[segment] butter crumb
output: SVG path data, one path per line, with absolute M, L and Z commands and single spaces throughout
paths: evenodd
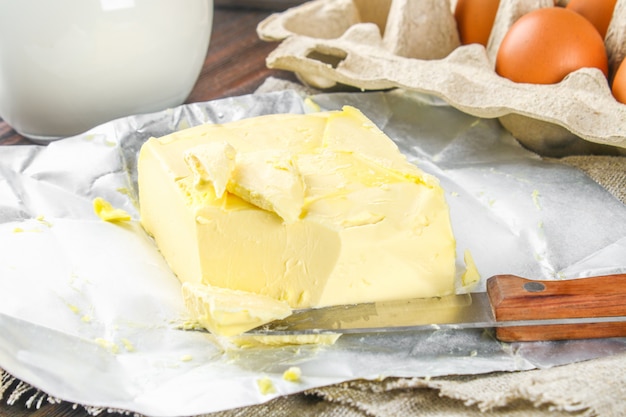
M 537 210 L 541 210 L 541 207 L 539 203 L 539 198 L 540 194 L 538 190 L 533 190 L 532 195 L 533 202 Z
M 465 249 L 464 256 L 464 261 L 466 269 L 462 275 L 462 283 L 463 287 L 470 287 L 476 285 L 480 280 L 480 275 L 477 268 L 470 251 Z
M 86 314 L 81 317 L 81 321 L 85 322 L 86 323 L 90 323 L 92 321 L 92 317 L 91 316 Z
M 119 347 L 114 342 L 107 340 L 103 338 L 96 338 L 95 341 L 98 345 L 104 348 L 114 354 L 117 354 L 119 351 Z
M 131 220 L 131 216 L 125 211 L 121 209 L 114 208 L 110 203 L 101 197 L 98 197 L 93 200 L 93 207 L 94 211 L 98 217 L 105 221 L 110 222 L 120 222 L 127 221 Z
M 283 379 L 286 381 L 295 382 L 299 382 L 301 378 L 301 369 L 298 367 L 293 366 L 287 369 L 283 374 Z
M 193 360 L 193 357 L 191 355 L 187 354 L 185 355 L 184 355 L 179 359 L 183 362 L 189 362 Z
M 270 378 L 266 377 L 264 377 L 257 380 L 257 385 L 261 394 L 265 395 L 276 392 L 275 386 L 274 385 Z
M 121 341 L 124 347 L 127 352 L 133 352 L 135 351 L 135 347 L 134 346 L 128 339 L 124 338 L 122 338 Z
M 304 101 L 304 103 L 310 110 L 314 112 L 318 112 L 321 111 L 321 107 L 310 97 L 307 96 Z
M 124 195 L 130 199 L 135 207 L 139 207 L 136 200 L 136 196 L 134 195 L 132 190 L 126 187 L 120 187 L 116 189 L 116 191 L 123 195 Z
M 40 215 L 36 217 L 36 220 L 42 224 L 47 225 L 45 226 L 51 227 L 52 225 L 50 222 L 45 219 L 44 215 Z
M 189 123 L 188 119 L 184 118 L 185 119 L 181 119 L 179 123 L 178 122 L 177 130 L 182 130 L 186 129 L 190 127 L 190 123 Z
M 36 233 L 40 233 L 43 231 L 39 228 L 35 227 L 36 228 L 25 229 L 21 227 L 16 227 L 13 229 L 13 233 L 22 233 L 31 232 Z M 47 227 L 51 227 L 51 223 L 47 223 Z
M 196 320 L 192 319 L 187 319 L 183 321 L 183 322 L 179 324 L 178 328 L 182 329 L 183 330 L 203 330 L 204 328 L 200 322 Z

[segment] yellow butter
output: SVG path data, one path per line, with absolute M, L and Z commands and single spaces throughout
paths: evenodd
M 242 154 L 237 160 L 236 168 L 233 179 L 229 184 L 228 190 L 235 195 L 258 207 L 275 213 L 287 223 L 292 223 L 298 220 L 304 205 L 305 187 L 303 179 L 294 163 L 292 154 L 281 151 L 270 150 L 268 151 L 250 152 Z
M 182 292 L 185 305 L 193 318 L 213 334 L 224 336 L 232 336 L 240 334 L 269 322 L 287 317 L 292 313 L 288 303 L 265 296 L 190 282 L 185 282 L 182 286 Z
M 183 154 L 187 165 L 193 173 L 197 184 L 201 185 L 206 182 L 210 182 L 212 185 L 217 198 L 221 198 L 226 188 L 235 168 L 235 160 L 236 152 L 234 148 L 227 143 L 214 142 L 197 146 L 188 150 Z
M 283 372 L 283 379 L 287 381 L 294 382 L 300 382 L 302 373 L 300 368 L 294 366 L 289 368 Z
M 343 110 L 302 115 L 287 114 L 263 116 L 220 125 L 203 125 L 149 140 L 142 146 L 138 163 L 141 222 L 181 281 L 247 292 L 286 302 L 292 309 L 408 298 L 439 296 L 455 292 L 455 245 L 444 193 L 437 180 L 407 161 L 392 141 L 357 109 L 347 106 Z M 209 157 L 220 147 L 233 150 L 225 158 L 235 164 L 215 162 Z
M 100 197 L 96 197 L 93 201 L 93 207 L 95 214 L 103 220 L 109 222 L 122 222 L 131 220 L 130 214 L 123 209 L 115 208 L 109 202 L 104 199 Z
M 257 386 L 259 390 L 262 395 L 266 395 L 271 394 L 276 392 L 276 389 L 272 381 L 269 377 L 264 377 L 257 380 Z
M 222 346 L 226 351 L 234 347 L 243 349 L 269 347 L 283 347 L 309 345 L 334 345 L 341 336 L 341 333 L 323 333 L 321 334 L 306 334 L 278 335 L 246 334 L 231 336 L 226 340 L 221 341 Z

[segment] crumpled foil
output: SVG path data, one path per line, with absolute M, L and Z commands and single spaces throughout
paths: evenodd
M 362 110 L 396 142 L 411 161 L 439 178 L 447 194 L 461 264 L 464 250 L 470 250 L 483 279 L 495 274 L 508 273 L 538 279 L 558 279 L 626 272 L 626 207 L 580 171 L 558 163 L 545 161 L 524 149 L 493 120 L 483 120 L 462 113 L 431 97 L 397 91 L 388 92 L 327 94 L 307 97 L 292 91 L 244 96 L 182 106 L 171 110 L 112 121 L 80 135 L 41 146 L 0 147 L 0 367 L 54 397 L 85 405 L 124 409 L 154 416 L 192 415 L 261 403 L 278 396 L 358 378 L 421 377 L 523 370 L 560 365 L 626 351 L 626 338 L 504 344 L 494 339 L 492 330 L 482 329 L 343 335 L 334 345 L 255 348 L 227 351 L 209 333 L 183 329 L 187 317 L 180 293 L 180 284 L 138 222 L 136 183 L 136 155 L 144 140 L 204 122 L 219 123 L 263 114 L 314 111 L 311 100 L 323 109 L 337 109 L 348 103 Z M 93 213 L 92 200 L 99 196 L 132 214 L 132 222 L 116 225 L 102 221 Z M 283 380 L 284 371 L 293 365 L 302 368 L 301 382 Z M 263 393 L 257 383 L 262 377 L 271 379 L 275 392 Z M 485 289 L 483 280 L 475 290 Z

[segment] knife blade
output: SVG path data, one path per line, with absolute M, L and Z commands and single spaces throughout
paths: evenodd
M 494 328 L 496 338 L 504 342 L 619 337 L 626 337 L 626 273 L 592 277 L 562 280 L 532 280 L 513 275 L 498 275 L 490 277 L 486 284 L 487 291 L 441 297 L 388 301 L 297 310 L 289 317 L 266 324 L 248 332 L 250 334 L 275 335 L 287 335 L 333 333 L 359 333 L 413 331 L 440 329 Z

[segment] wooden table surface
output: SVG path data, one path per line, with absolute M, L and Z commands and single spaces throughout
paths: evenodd
M 272 12 L 268 10 L 219 7 L 215 10 L 212 36 L 207 56 L 200 77 L 186 102 L 202 102 L 223 97 L 247 94 L 253 92 L 269 76 L 295 81 L 295 76 L 291 73 L 267 69 L 264 58 L 276 47 L 276 44 L 259 41 L 256 31 L 257 24 Z M 39 409 L 27 408 L 26 401 L 35 391 L 28 392 L 12 405 L 7 404 L 11 392 L 19 385 L 17 380 L 9 388 L 0 400 L 0 417 L 85 417 L 90 415 L 81 407 L 74 408 L 70 403 L 50 404 L 44 401 Z M 10 145 L 31 144 L 28 140 L 20 135 L 0 119 L 0 145 Z M 104 412 L 98 416 L 118 416 L 122 414 Z

